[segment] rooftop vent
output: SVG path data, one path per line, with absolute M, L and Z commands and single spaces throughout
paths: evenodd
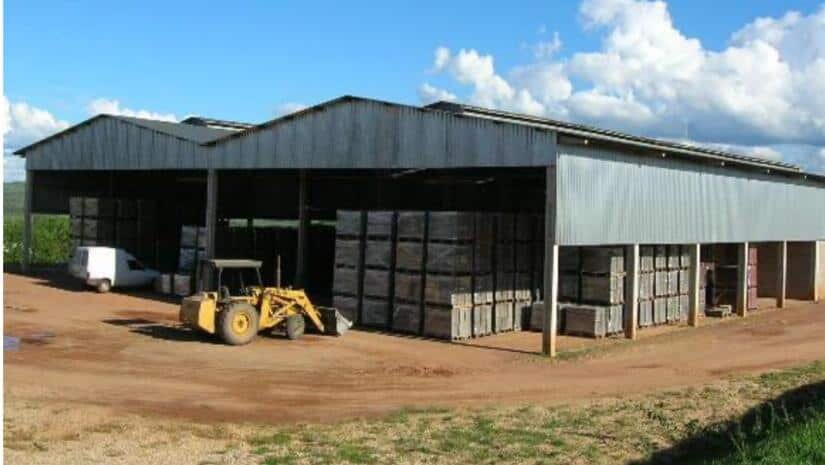
M 182 124 L 186 124 L 217 129 L 223 129 L 239 131 L 253 127 L 253 124 L 226 120 L 222 120 L 195 116 L 191 116 L 181 121 Z

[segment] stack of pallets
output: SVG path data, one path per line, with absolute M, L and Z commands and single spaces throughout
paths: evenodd
M 713 307 L 723 305 L 729 305 L 735 308 L 736 302 L 738 278 L 739 272 L 737 246 L 729 244 L 714 245 L 711 250 L 713 265 L 708 293 L 708 305 Z M 747 277 L 748 309 L 757 309 L 757 293 L 758 253 L 756 247 L 751 246 L 748 250 L 748 262 Z
M 333 276 L 333 305 L 347 318 L 351 321 L 360 324 L 360 311 L 362 295 L 362 289 L 361 285 L 364 259 L 365 213 L 350 211 L 337 211 L 335 250 L 335 266 Z
M 654 311 L 655 285 L 656 271 L 654 263 L 654 257 L 655 255 L 653 246 L 640 246 L 639 251 L 639 283 L 638 306 L 638 327 L 648 327 L 654 325 Z
M 154 201 L 129 199 L 122 199 L 87 197 L 71 197 L 69 201 L 70 223 L 70 235 L 73 248 L 79 246 L 105 246 L 122 248 L 144 262 L 154 262 L 157 254 L 155 249 L 156 227 L 156 206 Z

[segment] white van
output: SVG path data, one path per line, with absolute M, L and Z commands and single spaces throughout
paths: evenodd
M 88 285 L 103 293 L 107 292 L 113 287 L 141 287 L 150 285 L 159 274 L 157 271 L 146 268 L 141 262 L 123 249 L 109 247 L 91 246 L 83 246 L 75 249 L 69 264 L 69 274 L 82 280 Z

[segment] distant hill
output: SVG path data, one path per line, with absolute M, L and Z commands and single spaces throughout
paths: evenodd
M 3 200 L 3 209 L 4 215 L 9 216 L 22 215 L 23 209 L 25 189 L 25 182 L 10 182 L 3 184 L 3 191 L 4 195 Z

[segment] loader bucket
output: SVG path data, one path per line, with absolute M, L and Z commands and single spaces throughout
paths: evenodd
M 317 307 L 321 315 L 323 324 L 324 324 L 326 334 L 329 335 L 342 336 L 352 327 L 353 323 L 343 316 L 337 309 L 329 307 Z

